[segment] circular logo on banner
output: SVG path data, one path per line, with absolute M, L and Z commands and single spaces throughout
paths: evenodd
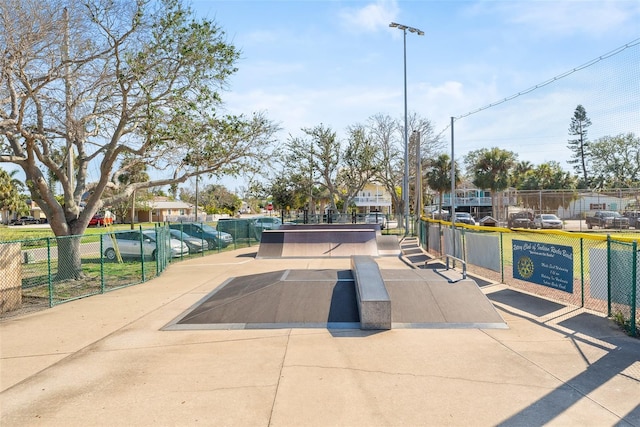
M 534 270 L 534 266 L 532 260 L 527 256 L 523 256 L 519 258 L 517 265 L 518 271 L 523 278 L 528 279 L 533 275 Z

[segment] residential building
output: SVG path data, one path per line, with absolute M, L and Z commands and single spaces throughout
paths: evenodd
M 368 183 L 356 196 L 353 201 L 359 213 L 380 212 L 387 215 L 392 213 L 392 196 L 386 191 L 385 187 L 376 183 Z
M 169 221 L 173 222 L 182 220 L 185 221 L 194 221 L 195 210 L 193 205 L 182 201 L 170 200 L 166 197 L 155 197 L 154 199 L 146 203 L 145 206 L 136 209 L 136 222 L 162 222 Z M 207 218 L 204 210 L 198 209 L 198 219 L 203 221 Z

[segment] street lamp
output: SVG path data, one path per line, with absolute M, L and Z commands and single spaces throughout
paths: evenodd
M 393 28 L 397 28 L 403 31 L 404 63 L 404 165 L 403 192 L 403 198 L 405 222 L 405 236 L 408 232 L 409 226 L 409 204 L 408 177 L 409 173 L 408 156 L 408 129 L 407 106 L 407 77 L 406 54 L 406 32 L 415 33 L 420 36 L 424 35 L 424 32 L 416 28 L 392 22 L 388 25 Z

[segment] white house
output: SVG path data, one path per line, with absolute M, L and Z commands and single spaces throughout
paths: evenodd
M 595 192 L 591 193 L 584 193 L 580 194 L 578 199 L 571 202 L 567 209 L 560 207 L 557 215 L 561 218 L 579 218 L 599 210 L 622 211 L 635 202 L 625 197 L 615 197 Z
M 385 214 L 390 214 L 392 207 L 392 196 L 386 191 L 385 187 L 375 183 L 368 183 L 356 196 L 353 201 L 359 212 L 363 213 L 376 212 L 381 212 Z

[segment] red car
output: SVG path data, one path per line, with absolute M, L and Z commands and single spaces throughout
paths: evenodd
M 109 225 L 113 224 L 113 220 L 114 219 L 105 217 L 103 214 L 97 214 L 93 216 L 89 222 L 88 226 L 102 226 Z

